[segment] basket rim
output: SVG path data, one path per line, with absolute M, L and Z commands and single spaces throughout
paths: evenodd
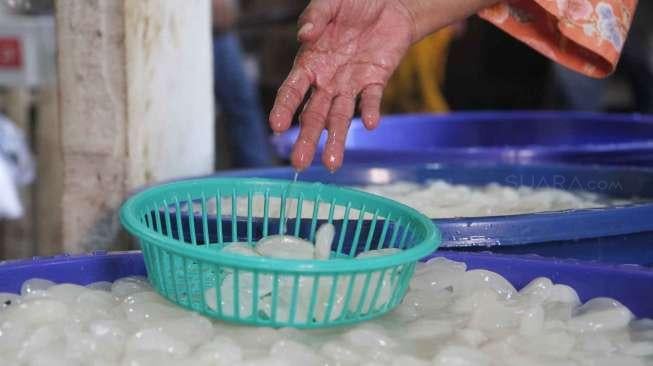
M 133 236 L 178 255 L 207 263 L 243 269 L 282 273 L 293 273 L 332 274 L 338 272 L 364 272 L 392 267 L 416 261 L 432 253 L 441 243 L 441 233 L 435 224 L 426 216 L 411 207 L 384 197 L 354 189 L 330 184 L 262 178 L 239 178 L 201 177 L 180 180 L 152 186 L 139 191 L 127 199 L 120 209 L 119 216 L 123 227 Z M 193 245 L 177 239 L 173 239 L 148 228 L 139 220 L 136 207 L 149 202 L 149 200 L 173 189 L 181 189 L 204 184 L 242 184 L 245 183 L 255 185 L 293 185 L 293 188 L 305 188 L 326 190 L 334 192 L 340 191 L 355 195 L 364 199 L 379 202 L 390 203 L 403 211 L 410 216 L 424 233 L 424 239 L 411 248 L 404 249 L 399 253 L 385 256 L 357 259 L 303 260 L 248 256 L 212 250 L 203 245 Z

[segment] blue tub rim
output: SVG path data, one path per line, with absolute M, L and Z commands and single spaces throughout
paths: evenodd
M 631 122 L 653 124 L 653 115 L 634 113 L 607 113 L 576 111 L 551 111 L 521 110 L 519 111 L 472 111 L 437 113 L 425 113 L 391 114 L 381 116 L 381 123 L 384 123 L 384 118 L 390 120 L 420 118 L 435 119 L 439 122 L 454 123 L 461 123 L 470 122 L 470 118 L 476 122 L 489 123 L 494 122 L 498 119 L 507 120 L 513 120 L 533 118 L 558 118 L 563 117 L 569 119 L 580 120 L 584 123 L 592 123 L 586 119 L 596 119 L 607 122 L 626 121 Z M 546 156 L 576 152 L 589 153 L 604 153 L 618 151 L 628 151 L 653 148 L 653 139 L 646 139 L 635 142 L 625 142 L 609 143 L 544 145 L 538 144 L 516 146 L 510 145 L 503 147 L 438 147 L 414 149 L 410 147 L 386 149 L 379 147 L 373 149 L 353 148 L 357 153 L 364 154 L 368 152 L 393 152 L 418 153 L 441 152 L 446 153 L 457 152 L 461 153 L 486 152 L 498 155 L 518 155 L 523 153 Z M 289 155 L 299 131 L 299 127 L 292 127 L 285 132 L 271 137 L 270 141 L 279 155 L 284 157 Z M 365 129 L 360 118 L 353 118 L 350 130 L 356 131 Z M 322 149 L 325 137 L 321 136 L 318 146 L 318 153 Z

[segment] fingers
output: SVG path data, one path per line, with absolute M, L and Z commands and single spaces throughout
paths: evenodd
M 325 126 L 327 116 L 331 107 L 332 98 L 330 94 L 317 90 L 311 97 L 305 107 L 300 117 L 300 132 L 292 151 L 291 159 L 291 163 L 296 170 L 301 171 L 308 167 L 312 162 L 320 136 Z
M 323 32 L 329 22 L 335 17 L 340 0 L 312 0 L 300 16 L 298 24 L 299 26 L 298 39 L 303 42 L 311 42 L 316 40 Z
M 294 67 L 289 75 L 278 90 L 273 107 L 269 116 L 269 121 L 271 129 L 275 132 L 279 133 L 287 130 L 290 126 L 294 115 L 297 109 L 303 101 L 305 95 L 311 84 L 310 78 L 303 69 Z
M 360 107 L 362 120 L 365 127 L 369 130 L 371 130 L 377 127 L 380 119 L 380 109 L 383 91 L 382 85 L 378 84 L 373 84 L 366 87 L 361 94 Z
M 329 112 L 327 121 L 328 131 L 328 137 L 322 157 L 323 164 L 332 172 L 340 168 L 343 161 L 346 138 L 354 111 L 355 107 L 355 99 L 349 96 L 341 95 L 334 99 L 333 104 Z

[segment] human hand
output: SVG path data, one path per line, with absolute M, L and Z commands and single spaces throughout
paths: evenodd
M 360 108 L 364 125 L 369 129 L 376 127 L 379 121 L 379 111 L 383 88 L 414 38 L 414 24 L 411 16 L 401 1 L 313 0 L 299 18 L 299 39 L 303 44 L 288 77 L 279 89 L 274 107 L 270 115 L 270 125 L 275 132 L 285 131 L 290 125 L 294 114 L 312 85 L 311 95 L 300 116 L 300 134 L 294 147 L 291 160 L 295 169 L 302 170 L 309 166 L 315 153 L 317 143 L 324 128 L 328 128 L 328 136 L 322 159 L 324 164 L 332 171 L 338 169 L 342 163 L 345 138 L 355 109 L 356 99 L 360 96 Z
M 300 115 L 300 132 L 291 156 L 292 165 L 298 170 L 303 170 L 312 162 L 321 133 L 325 128 L 329 131 L 321 162 L 330 170 L 335 171 L 342 165 L 345 140 L 358 98 L 363 123 L 367 129 L 373 129 L 378 125 L 380 116 L 379 110 L 384 87 L 410 45 L 425 36 L 453 22 L 460 20 L 499 0 L 312 0 L 300 17 L 298 38 L 302 44 L 289 75 L 279 89 L 269 118 L 271 129 L 279 133 L 288 129 L 296 112 L 310 88 L 310 96 Z

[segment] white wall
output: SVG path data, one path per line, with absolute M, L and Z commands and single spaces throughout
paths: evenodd
M 127 65 L 128 118 L 130 122 L 128 133 L 129 169 L 129 187 L 136 187 L 145 183 L 182 176 L 212 172 L 214 155 L 214 134 L 212 45 L 210 0 L 175 1 L 145 0 L 133 1 L 125 0 L 125 34 Z

